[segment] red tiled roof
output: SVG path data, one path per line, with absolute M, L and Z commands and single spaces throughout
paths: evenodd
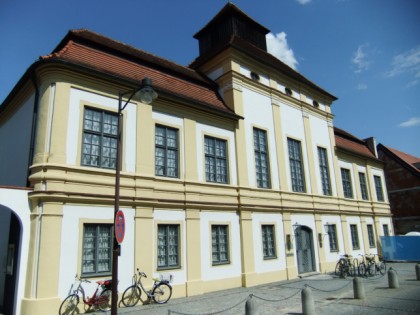
M 396 160 L 400 159 L 400 163 L 405 164 L 406 167 L 415 173 L 419 174 L 420 172 L 420 158 L 414 156 L 395 149 L 390 147 L 379 144 L 378 146 L 378 150 L 381 150 L 380 149 L 385 153 L 391 156 L 395 156 Z
M 402 160 L 409 164 L 413 165 L 417 163 L 420 163 L 420 158 L 416 157 L 406 153 L 400 151 L 392 148 L 390 147 L 386 147 L 386 148 L 397 156 Z
M 152 79 L 154 88 L 158 91 L 164 91 L 168 93 L 191 101 L 205 110 L 212 109 L 238 118 L 231 109 L 229 109 L 220 97 L 217 91 L 217 87 L 212 81 L 208 80 L 195 71 L 137 49 L 88 30 L 71 30 L 51 54 L 39 58 L 43 60 L 58 60 L 91 69 L 135 82 L 141 82 L 142 78 L 147 77 Z
M 366 157 L 377 159 L 377 157 L 372 153 L 368 147 L 366 142 L 360 139 L 341 129 L 334 127 L 335 141 L 337 147 Z

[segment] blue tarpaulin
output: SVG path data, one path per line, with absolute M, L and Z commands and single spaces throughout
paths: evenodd
M 381 238 L 383 259 L 387 261 L 420 261 L 420 236 L 383 236 Z

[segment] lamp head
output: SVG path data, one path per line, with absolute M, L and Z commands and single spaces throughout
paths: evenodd
M 146 77 L 142 81 L 141 87 L 140 88 L 138 92 L 139 97 L 142 103 L 149 104 L 155 99 L 159 96 L 158 95 L 154 90 L 152 86 L 152 81 L 151 79 Z

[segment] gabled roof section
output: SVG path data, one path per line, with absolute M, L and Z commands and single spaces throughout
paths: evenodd
M 207 111 L 211 110 L 238 119 L 239 117 L 232 110 L 228 108 L 219 95 L 217 85 L 213 82 L 192 69 L 180 65 L 99 34 L 85 29 L 70 31 L 50 55 L 39 57 L 42 62 L 61 62 L 105 74 L 132 84 L 139 84 L 144 77 L 152 78 L 154 88 L 159 92 L 186 100 L 195 104 L 195 108 L 200 108 Z
M 334 127 L 334 131 L 336 146 L 339 149 L 355 154 L 372 159 L 378 160 L 374 153 L 369 149 L 366 141 L 362 140 L 343 130 L 336 127 Z
M 417 176 L 420 176 L 420 158 L 414 156 L 381 144 L 379 144 L 377 148 L 377 150 L 382 152 L 408 170 Z
M 295 70 L 290 67 L 269 53 L 246 41 L 236 36 L 232 36 L 229 42 L 221 46 L 216 46 L 211 50 L 195 59 L 190 65 L 191 68 L 196 69 L 205 63 L 211 58 L 229 48 L 233 48 L 255 60 L 294 80 L 315 90 L 333 101 L 337 100 L 337 97 L 331 94 L 314 83 Z

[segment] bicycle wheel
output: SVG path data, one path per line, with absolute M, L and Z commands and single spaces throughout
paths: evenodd
M 367 272 L 366 268 L 366 264 L 363 262 L 359 264 L 358 270 L 359 276 L 364 277 L 366 276 L 366 272 Z
M 111 309 L 112 294 L 112 290 L 108 289 L 103 290 L 98 298 L 98 302 L 97 305 L 100 310 L 103 311 L 107 311 Z
M 340 276 L 341 274 L 342 263 L 342 259 L 340 259 L 337 263 L 335 269 L 335 274 L 336 276 Z
M 367 267 L 367 272 L 370 276 L 374 276 L 376 271 L 376 267 L 374 262 L 369 262 L 369 263 Z
M 122 302 L 124 306 L 129 307 L 135 306 L 138 302 L 141 296 L 141 291 L 136 285 L 132 285 L 125 290 L 122 297 Z
M 356 276 L 356 266 L 352 263 L 350 264 L 349 265 L 349 276 L 354 277 Z
M 161 283 L 154 288 L 152 292 L 153 299 L 156 303 L 160 304 L 164 304 L 165 303 L 171 298 L 172 292 L 172 288 L 169 284 L 163 283 Z
M 74 294 L 67 296 L 60 306 L 59 311 L 59 315 L 72 315 L 75 311 L 79 302 L 79 298 L 77 294 Z
M 385 275 L 386 271 L 386 263 L 382 261 L 379 264 L 379 271 L 381 275 Z
M 348 278 L 347 277 L 349 274 L 349 266 L 346 262 L 345 264 L 342 264 L 340 277 L 344 278 Z

